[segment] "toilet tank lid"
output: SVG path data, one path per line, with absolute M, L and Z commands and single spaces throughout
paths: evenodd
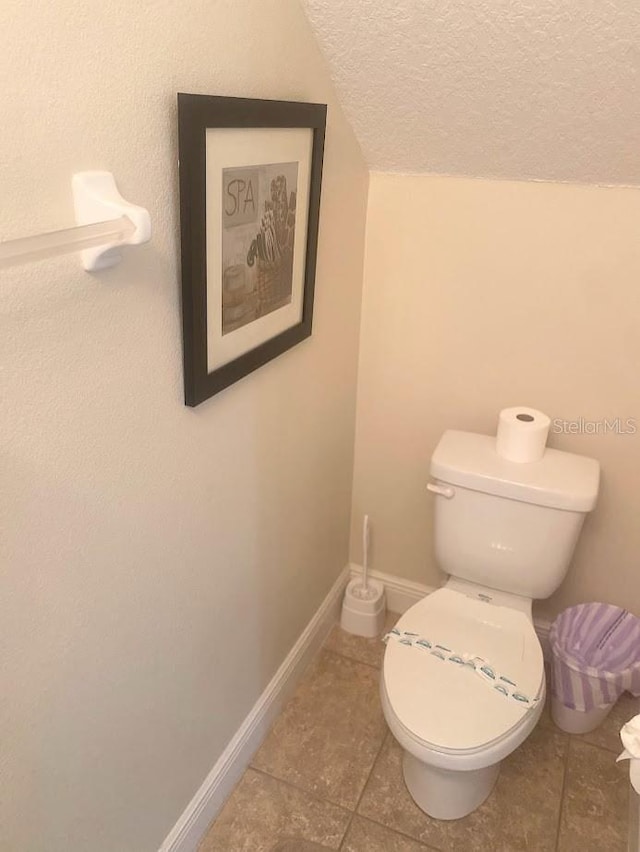
M 447 483 L 494 495 L 542 506 L 580 512 L 589 512 L 595 507 L 599 486 L 600 465 L 595 459 L 547 448 L 541 461 L 529 463 L 518 463 L 507 460 L 496 454 L 496 437 L 448 429 L 442 436 L 431 458 L 430 472 L 432 477 Z

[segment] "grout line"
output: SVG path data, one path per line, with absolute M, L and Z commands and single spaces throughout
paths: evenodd
M 444 852 L 443 847 L 435 847 L 416 839 L 416 837 L 394 827 L 394 828 L 381 822 L 373 816 L 358 814 L 360 818 L 379 826 L 394 834 L 396 834 L 411 841 L 412 843 L 421 845 L 429 852 Z M 424 814 L 430 819 L 427 814 Z
M 587 740 L 582 738 L 583 735 L 578 735 L 572 738 L 577 742 L 581 744 L 595 748 L 605 752 L 610 755 L 614 755 L 617 756 L 621 752 L 623 748 L 622 743 L 620 744 L 619 749 L 614 750 L 606 746 L 596 743 L 590 742 Z
M 440 847 L 436 847 L 425 844 L 421 841 L 403 831 L 388 825 L 369 815 L 359 813 L 358 809 L 374 770 L 376 764 L 388 739 L 394 736 L 387 727 L 387 732 L 384 738 L 381 746 L 373 762 L 372 766 L 357 802 L 341 845 L 338 849 L 343 849 L 343 845 L 355 816 L 358 815 L 360 819 L 368 821 L 385 829 L 393 834 L 396 834 L 413 842 L 423 845 L 428 852 L 441 852 Z
M 563 773 L 562 786 L 560 798 L 560 806 L 558 814 L 558 821 L 556 833 L 556 837 L 554 849 L 558 852 L 562 822 L 563 810 L 564 810 L 569 760 L 572 736 L 567 734 L 566 750 L 563 763 Z
M 354 813 L 347 807 L 321 795 L 308 790 L 290 781 L 270 773 L 264 770 L 251 766 L 249 768 L 253 771 L 279 783 L 283 784 L 307 797 L 332 806 L 338 808 L 348 814 Z
M 379 748 L 375 755 L 359 796 L 352 812 L 343 837 L 338 850 L 342 850 L 358 808 L 361 802 L 375 766 L 383 749 L 388 737 L 392 734 L 388 729 L 383 737 Z M 323 646 L 324 650 L 334 654 L 350 661 L 361 664 L 373 669 L 381 675 L 381 665 L 378 665 L 364 661 L 341 651 L 331 648 L 326 648 L 327 637 Z
M 251 761 L 242 777 L 246 774 L 247 770 L 250 769 L 262 775 L 285 785 L 308 797 L 320 802 L 327 803 L 342 810 L 348 814 L 349 818 L 339 848 L 341 850 L 352 822 L 376 763 L 389 734 L 388 728 L 375 755 L 359 796 L 355 802 L 353 810 L 319 794 L 311 792 L 303 787 L 257 767 Z M 323 651 L 358 664 L 364 665 L 378 673 L 380 672 L 380 667 L 349 656 L 333 649 L 326 647 L 328 636 L 318 650 L 318 655 Z M 275 726 L 276 719 L 271 727 Z
M 368 821 L 404 838 L 414 843 L 422 843 L 414 837 L 393 827 L 393 828 L 368 815 L 358 814 L 358 808 L 361 802 L 374 769 L 386 742 L 388 737 L 392 736 L 391 732 L 387 728 L 387 732 L 373 762 L 362 790 L 348 824 L 343 838 L 340 845 L 339 850 L 342 850 L 354 818 L 356 814 L 362 819 Z M 326 639 L 322 649 L 356 663 L 368 666 L 381 674 L 382 666 L 369 663 L 338 650 L 330 648 L 326 648 Z M 440 848 L 422 844 L 430 852 L 440 852 Z
M 356 663 L 372 668 L 376 671 L 381 672 L 381 666 L 376 664 L 367 662 L 339 651 L 329 648 L 323 647 L 323 650 L 327 652 L 343 658 Z
M 354 817 L 361 802 L 375 766 L 383 749 L 388 737 L 392 735 L 387 727 L 385 734 L 382 738 L 381 744 L 372 762 L 371 766 L 364 783 L 361 791 L 358 797 L 348 823 L 343 837 L 339 847 L 339 851 L 343 849 L 345 841 L 350 829 Z

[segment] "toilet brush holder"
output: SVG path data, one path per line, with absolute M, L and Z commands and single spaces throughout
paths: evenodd
M 360 578 L 354 578 L 347 585 L 343 602 L 341 618 L 341 626 L 344 631 L 367 638 L 374 638 L 380 636 L 384 628 L 386 609 L 386 603 L 383 583 L 377 580 L 369 579 L 366 588 Z

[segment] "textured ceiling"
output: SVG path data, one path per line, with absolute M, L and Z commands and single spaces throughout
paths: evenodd
M 425 172 L 521 179 L 538 179 L 611 184 L 640 184 L 640 0 L 302 0 L 330 67 L 342 102 L 372 170 Z

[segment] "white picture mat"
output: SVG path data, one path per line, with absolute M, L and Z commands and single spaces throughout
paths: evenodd
M 207 293 L 207 363 L 209 372 L 229 362 L 301 321 L 303 304 L 313 132 L 311 128 L 207 128 L 206 133 L 206 223 Z M 298 181 L 296 201 L 296 218 L 293 260 L 293 286 L 291 303 L 239 328 L 223 337 L 221 333 L 222 319 L 222 170 L 226 168 L 256 166 L 280 162 L 298 162 Z

